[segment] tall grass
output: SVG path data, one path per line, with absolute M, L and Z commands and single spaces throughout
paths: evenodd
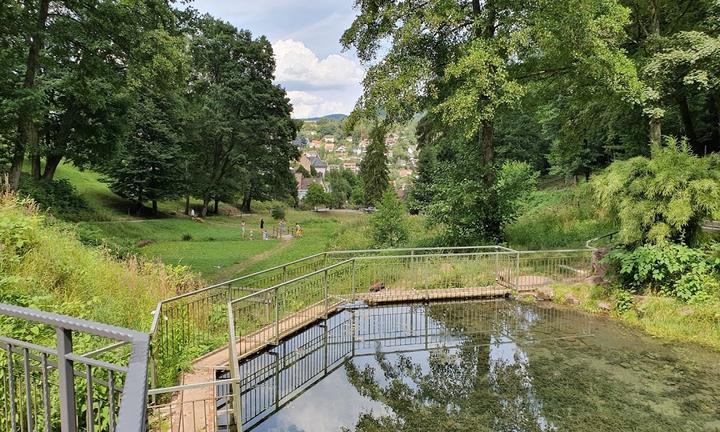
M 114 259 L 109 252 L 101 248 L 88 248 L 76 238 L 74 226 L 56 220 L 51 216 L 41 212 L 31 200 L 21 200 L 12 194 L 4 193 L 0 198 L 0 301 L 33 307 L 140 330 L 147 330 L 152 319 L 151 313 L 159 300 L 193 288 L 198 284 L 187 268 L 166 266 L 160 263 L 135 257 L 120 260 Z
M 505 232 L 508 243 L 512 248 L 537 250 L 544 249 L 582 247 L 589 239 L 610 233 L 616 230 L 612 220 L 599 210 L 593 198 L 589 183 L 585 183 L 575 187 L 558 189 L 551 189 L 536 191 L 528 202 L 523 205 L 518 218 L 514 223 L 507 227 Z

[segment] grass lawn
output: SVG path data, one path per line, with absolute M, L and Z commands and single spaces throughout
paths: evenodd
M 132 203 L 115 195 L 101 180 L 101 175 L 91 171 L 81 171 L 69 163 L 58 166 L 57 177 L 69 180 L 88 203 L 93 215 L 92 220 L 79 222 L 99 229 L 106 237 L 128 240 L 136 244 L 150 242 L 140 252 L 147 257 L 160 259 L 163 263 L 185 265 L 200 274 L 208 283 L 221 281 L 291 261 L 329 249 L 343 247 L 329 243 L 336 232 L 344 226 L 364 220 L 367 216 L 358 212 L 335 211 L 319 213 L 287 209 L 286 214 L 287 227 L 300 223 L 304 233 L 303 239 L 261 241 L 259 222 L 262 217 L 270 230 L 276 223 L 266 211 L 245 215 L 224 215 L 207 217 L 204 223 L 196 222 L 183 215 L 173 216 L 182 210 L 184 204 L 180 201 L 159 202 L 159 209 L 163 216 L 153 219 L 144 219 L 131 215 Z M 246 221 L 246 238 L 242 237 L 240 225 L 241 219 Z M 254 240 L 248 239 L 251 229 L 254 233 Z M 221 213 L 231 208 L 221 206 Z
M 160 219 L 82 222 L 102 230 L 108 237 L 128 239 L 136 243 L 147 241 L 152 242 L 140 250 L 144 256 L 161 259 L 164 263 L 187 265 L 200 274 L 209 282 L 216 282 L 284 263 L 323 251 L 330 247 L 329 240 L 342 225 L 367 217 L 361 213 L 339 212 L 318 213 L 288 210 L 286 219 L 289 227 L 299 222 L 304 232 L 304 237 L 288 240 L 261 240 L 259 221 L 263 217 L 269 229 L 277 223 L 269 215 L 263 213 L 239 216 L 217 216 L 207 218 L 203 224 L 184 217 L 176 217 Z M 242 237 L 240 225 L 241 220 L 246 220 L 246 238 Z M 254 233 L 254 240 L 248 239 L 251 229 Z M 183 240 L 183 236 L 189 236 L 191 240 Z

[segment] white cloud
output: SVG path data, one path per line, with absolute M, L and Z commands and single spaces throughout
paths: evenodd
M 336 113 L 349 113 L 353 108 L 353 104 L 339 99 L 343 96 L 335 96 L 325 97 L 307 92 L 301 91 L 288 91 L 288 95 L 293 106 L 293 118 L 307 118 Z
M 276 79 L 280 82 L 294 85 L 306 89 L 310 88 L 325 89 L 339 88 L 357 85 L 362 81 L 364 74 L 362 67 L 355 61 L 338 54 L 332 54 L 320 60 L 317 55 L 301 42 L 290 39 L 277 41 L 273 45 L 277 65 L 276 72 Z
M 276 82 L 285 87 L 294 108 L 293 117 L 298 118 L 313 117 L 336 113 L 348 114 L 352 109 L 362 90 L 361 83 L 364 76 L 364 70 L 357 61 L 339 54 L 333 54 L 321 59 L 302 42 L 290 39 L 276 41 L 273 45 L 276 61 Z

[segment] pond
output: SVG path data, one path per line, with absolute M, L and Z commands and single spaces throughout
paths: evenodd
M 306 432 L 347 431 L 720 431 L 720 354 L 693 346 L 665 343 L 606 318 L 543 304 L 530 304 L 507 300 L 482 302 L 347 308 L 241 364 L 244 430 Z

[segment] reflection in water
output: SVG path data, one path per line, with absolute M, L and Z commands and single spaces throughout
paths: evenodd
M 281 431 L 483 431 L 720 430 L 720 401 L 717 390 L 720 378 L 707 361 L 717 366 L 720 356 L 707 352 L 701 365 L 692 363 L 687 356 L 691 352 L 667 347 L 611 322 L 572 311 L 502 300 L 487 302 L 380 307 L 345 310 L 241 364 L 244 430 Z M 672 392 L 668 380 L 679 387 Z

